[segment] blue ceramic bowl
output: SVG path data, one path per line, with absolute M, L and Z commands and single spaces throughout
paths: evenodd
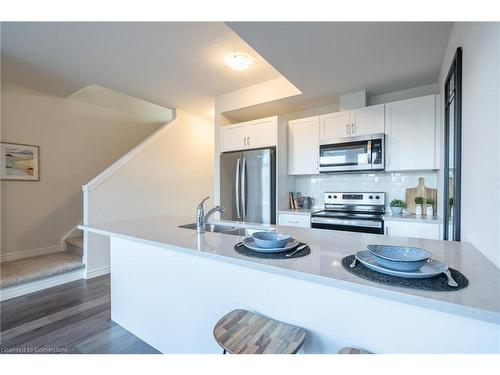
M 395 246 L 383 245 L 369 245 L 368 250 L 377 258 L 377 262 L 390 269 L 401 271 L 417 271 L 426 263 L 431 256 L 431 253 L 423 249 L 414 247 Z
M 291 237 L 289 235 L 281 234 L 274 232 L 254 232 L 252 236 L 257 246 L 263 248 L 281 248 L 285 246 Z

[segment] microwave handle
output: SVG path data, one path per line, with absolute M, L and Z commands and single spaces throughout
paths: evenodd
M 372 163 L 372 140 L 368 140 L 367 144 L 368 164 L 371 165 Z

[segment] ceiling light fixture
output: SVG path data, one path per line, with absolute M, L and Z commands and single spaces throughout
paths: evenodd
M 235 52 L 229 54 L 225 56 L 224 60 L 227 65 L 234 70 L 239 71 L 243 71 L 249 68 L 250 66 L 254 61 L 254 59 L 249 55 L 245 53 L 241 52 Z

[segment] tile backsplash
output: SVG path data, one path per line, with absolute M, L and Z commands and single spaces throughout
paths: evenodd
M 323 207 L 324 203 L 324 193 L 329 191 L 348 192 L 386 192 L 386 206 L 389 207 L 389 202 L 393 199 L 405 199 L 405 188 L 417 187 L 419 177 L 424 177 L 426 186 L 430 188 L 437 188 L 438 178 L 438 171 L 422 171 L 418 172 L 407 172 L 393 173 L 389 172 L 381 173 L 343 174 L 304 176 L 296 176 L 296 191 L 300 192 L 305 196 L 310 196 L 315 198 L 315 207 Z

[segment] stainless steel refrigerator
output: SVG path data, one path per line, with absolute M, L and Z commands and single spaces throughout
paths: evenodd
M 220 157 L 220 204 L 225 208 L 225 212 L 221 215 L 221 219 L 256 223 L 275 224 L 276 218 L 276 160 L 275 156 L 276 152 L 274 148 L 222 153 Z

